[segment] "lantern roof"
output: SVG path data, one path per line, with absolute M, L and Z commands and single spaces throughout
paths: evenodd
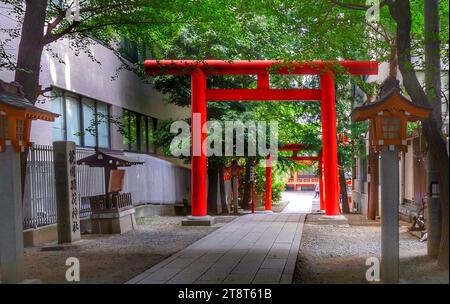
M 373 118 L 377 116 L 385 114 L 386 111 L 392 116 L 404 117 L 410 121 L 415 121 L 427 118 L 432 109 L 430 108 L 418 105 L 412 102 L 403 95 L 400 88 L 398 80 L 389 76 L 383 83 L 379 94 L 374 102 L 370 103 L 354 108 L 351 114 L 352 119 L 355 121 L 361 121 Z
M 97 148 L 94 154 L 81 159 L 77 161 L 77 164 L 81 165 L 86 165 L 90 167 L 109 167 L 107 166 L 116 167 L 125 167 L 134 165 L 143 164 L 144 162 L 125 156 L 122 151 L 115 151 L 111 150 L 107 151 L 103 151 Z
M 26 118 L 32 119 L 36 119 L 48 121 L 54 121 L 55 118 L 59 116 L 59 115 L 43 109 L 41 109 L 35 106 L 25 98 L 22 89 L 21 85 L 16 82 L 7 83 L 1 80 L 0 81 L 0 111 L 5 111 L 9 109 L 12 109 L 16 111 L 16 113 L 21 114 Z

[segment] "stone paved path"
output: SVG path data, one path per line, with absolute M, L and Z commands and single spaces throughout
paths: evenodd
M 282 213 L 310 213 L 312 209 L 312 204 L 315 192 L 301 191 L 286 191 L 282 193 L 282 200 L 291 202 L 283 209 Z
M 301 239 L 305 214 L 301 213 L 284 213 L 250 214 L 239 217 L 179 252 L 156 265 L 126 283 L 131 284 L 162 284 L 166 283 L 179 284 L 206 284 L 210 283 L 217 284 L 257 283 L 268 284 L 291 284 Z M 299 202 L 292 201 L 290 204 Z

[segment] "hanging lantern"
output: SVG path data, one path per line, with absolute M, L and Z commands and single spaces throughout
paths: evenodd
M 376 150 L 380 150 L 380 147 L 386 145 L 394 145 L 399 147 L 399 150 L 405 150 L 407 143 L 407 122 L 426 119 L 431 111 L 431 109 L 414 104 L 401 94 L 399 85 L 397 80 L 388 78 L 383 84 L 380 95 L 377 100 L 372 103 L 355 108 L 351 115 L 354 121 L 372 120 L 370 131 L 372 135 L 370 144 L 375 147 Z

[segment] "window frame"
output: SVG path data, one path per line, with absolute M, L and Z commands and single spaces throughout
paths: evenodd
M 79 142 L 81 142 L 75 146 L 90 148 L 100 147 L 99 145 L 98 122 L 97 114 L 98 112 L 98 104 L 101 103 L 105 105 L 107 114 L 109 116 L 111 112 L 111 105 L 107 103 L 103 102 L 87 96 L 75 93 L 57 87 L 53 87 L 55 91 L 59 91 L 61 95 L 62 105 L 62 116 L 64 117 L 64 121 L 63 125 L 64 131 L 63 140 L 67 140 L 68 136 L 68 131 L 67 106 L 67 102 L 66 98 L 68 94 L 72 96 L 76 100 L 78 108 L 79 114 L 78 126 L 81 133 Z M 85 143 L 85 137 L 86 127 L 84 123 L 83 98 L 91 101 L 94 105 L 95 131 L 95 146 L 87 146 Z M 107 121 L 108 139 L 108 147 L 102 147 L 100 148 L 111 149 L 111 126 L 109 121 Z
M 150 133 L 153 134 L 156 128 L 157 118 L 131 110 L 126 108 L 122 108 L 122 117 L 124 117 L 126 112 L 127 117 L 127 121 L 126 130 L 126 134 L 123 135 L 123 144 L 126 151 L 130 152 L 148 154 L 154 154 L 156 149 L 155 149 L 154 145 L 150 143 Z M 131 115 L 135 115 L 136 131 L 135 138 L 136 136 L 136 149 L 132 149 L 132 143 L 130 138 L 126 139 L 127 143 L 125 143 L 125 138 L 130 135 L 131 129 Z M 142 138 L 142 125 L 141 123 L 144 116 L 144 122 L 146 133 L 146 137 L 144 141 L 146 145 L 143 145 Z

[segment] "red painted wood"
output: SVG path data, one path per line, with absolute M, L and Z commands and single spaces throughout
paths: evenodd
M 297 101 L 301 100 L 306 101 L 308 100 L 313 101 L 320 101 L 320 90 L 310 89 L 291 89 L 287 90 L 279 89 L 207 89 L 206 95 L 207 101 L 270 101 L 274 100 L 283 101 Z
M 207 216 L 207 206 L 206 202 L 207 194 L 206 173 L 207 169 L 207 159 L 205 154 L 201 147 L 206 138 L 206 133 L 202 132 L 202 127 L 206 122 L 206 77 L 202 70 L 198 69 L 191 74 L 191 92 L 192 114 L 192 132 L 193 152 L 191 156 L 192 162 L 191 179 L 192 191 L 191 195 L 192 201 L 192 216 Z M 198 115 L 200 115 L 200 126 L 196 128 L 194 126 L 194 118 Z M 197 149 L 200 149 L 199 153 L 195 153 Z
M 324 199 L 325 193 L 324 195 L 323 176 L 323 163 L 322 150 L 319 154 L 319 165 L 318 163 L 319 171 L 319 190 L 320 196 L 319 194 L 320 202 L 320 210 L 325 210 L 325 204 Z
M 285 157 L 289 160 L 300 161 L 319 161 L 320 159 L 320 157 L 316 156 L 296 156 L 292 157 Z
M 312 148 L 308 147 L 306 147 L 302 144 L 285 144 L 277 149 L 279 150 L 277 151 L 287 151 L 304 150 L 312 150 Z
M 269 155 L 266 159 L 266 182 L 265 201 L 265 210 L 267 211 L 271 211 L 272 209 L 272 168 L 270 159 Z
M 237 60 L 233 61 L 219 60 L 146 60 L 144 63 L 144 68 L 147 74 L 151 75 L 168 74 L 190 74 L 197 68 L 201 68 L 207 74 L 258 74 L 270 72 L 276 74 L 320 74 L 327 69 L 331 69 L 336 65 L 343 67 L 347 72 L 357 75 L 369 75 L 378 73 L 378 63 L 374 61 L 296 61 L 288 63 L 281 60 Z
M 258 89 L 269 89 L 270 84 L 269 81 L 269 75 L 267 74 L 258 74 L 257 79 L 257 85 Z
M 337 155 L 337 143 L 336 120 L 335 97 L 334 75 L 330 72 L 328 72 L 321 75 L 320 83 L 322 92 L 321 108 L 322 116 L 322 136 L 323 156 L 325 196 L 325 214 L 330 216 L 339 215 L 339 207 L 337 175 L 338 164 Z

